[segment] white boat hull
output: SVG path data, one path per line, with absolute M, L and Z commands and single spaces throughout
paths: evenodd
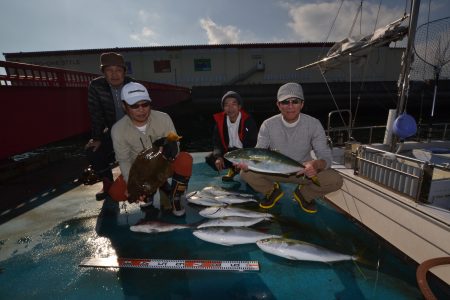
M 365 179 L 353 174 L 353 170 L 341 166 L 336 168 L 344 178 L 344 183 L 341 189 L 326 196 L 329 201 L 343 211 L 380 236 L 419 264 L 429 259 L 437 257 L 450 256 L 450 211 L 443 209 L 419 203 Z M 434 267 L 430 271 L 450 285 L 450 265 Z

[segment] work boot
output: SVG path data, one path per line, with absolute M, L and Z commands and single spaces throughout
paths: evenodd
M 230 167 L 232 168 L 229 168 L 227 174 L 222 177 L 222 181 L 227 182 L 233 181 L 234 176 L 237 175 L 238 172 L 237 171 L 234 167 Z
M 317 207 L 315 202 L 314 199 L 309 202 L 305 199 L 301 192 L 302 185 L 298 185 L 294 192 L 294 198 L 299 204 L 303 211 L 312 214 L 317 212 Z
M 185 215 L 185 210 L 183 207 L 182 201 L 182 197 L 185 193 L 187 189 L 187 184 L 189 180 L 189 177 L 185 177 L 178 174 L 174 173 L 173 178 L 172 176 L 171 192 L 169 196 L 172 206 L 172 213 L 176 216 L 181 216 Z
M 106 177 L 103 177 L 103 186 L 102 190 L 95 195 L 97 201 L 100 201 L 105 199 L 108 194 L 109 189 L 113 183 L 113 182 L 110 178 Z
M 273 189 L 266 194 L 260 201 L 259 206 L 262 208 L 267 209 L 271 208 L 281 199 L 284 194 L 284 193 L 277 182 L 275 182 L 274 185 Z

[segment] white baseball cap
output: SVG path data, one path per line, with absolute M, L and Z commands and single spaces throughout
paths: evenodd
M 127 104 L 132 105 L 138 102 L 143 100 L 152 102 L 151 101 L 151 99 L 147 90 L 142 84 L 135 82 L 130 82 L 123 86 L 121 93 L 121 99 L 127 103 Z

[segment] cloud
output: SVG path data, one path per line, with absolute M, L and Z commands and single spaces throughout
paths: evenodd
M 149 44 L 151 43 L 151 39 L 155 37 L 156 35 L 154 31 L 149 28 L 145 26 L 141 29 L 141 32 L 136 34 L 130 34 L 130 38 L 135 41 L 144 44 Z
M 135 25 L 140 27 L 137 34 L 134 32 L 128 35 L 132 41 L 136 42 L 140 45 L 156 45 L 156 43 L 152 41 L 157 37 L 157 33 L 153 30 L 149 24 L 156 19 L 159 19 L 159 15 L 155 13 L 150 13 L 145 10 L 141 9 L 137 12 L 137 20 L 140 25 Z M 131 20 L 129 25 L 133 26 L 133 22 Z
M 201 28 L 205 30 L 208 38 L 208 44 L 218 44 L 237 43 L 239 42 L 240 34 L 240 30 L 236 27 L 228 25 L 229 26 L 219 26 L 213 21 L 209 18 L 203 19 L 203 17 L 200 21 Z
M 286 4 L 285 6 L 291 19 L 287 25 L 292 29 L 300 41 L 305 42 L 315 42 L 338 41 L 348 36 L 359 7 L 359 1 L 355 2 L 344 2 L 336 19 L 336 16 L 341 2 L 327 2 L 303 4 Z M 381 6 L 378 14 L 379 5 L 371 3 L 365 3 L 363 7 L 362 23 L 358 17 L 353 30 L 352 35 L 373 33 L 378 13 L 377 29 L 399 18 L 403 15 L 403 9 L 399 7 L 393 7 Z M 336 21 L 328 39 L 326 39 L 335 17 Z

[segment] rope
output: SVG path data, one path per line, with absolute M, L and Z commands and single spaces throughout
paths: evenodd
M 417 269 L 416 274 L 416 276 L 417 282 L 422 293 L 426 300 L 433 300 L 437 299 L 433 293 L 427 282 L 426 277 L 427 272 L 432 268 L 436 266 L 450 264 L 450 257 L 437 257 L 439 258 L 435 258 L 427 260 L 421 263 Z

